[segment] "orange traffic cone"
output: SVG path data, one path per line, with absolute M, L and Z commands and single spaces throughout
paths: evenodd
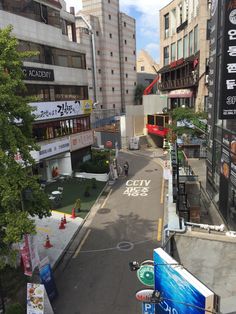
M 74 219 L 76 218 L 75 209 L 76 208 L 72 208 L 72 211 L 71 218 Z
M 44 245 L 45 248 L 50 248 L 54 246 L 50 243 L 50 241 L 49 236 L 47 235 L 45 244 Z
M 61 219 L 61 223 L 60 221 L 59 229 L 65 229 L 64 221 L 62 217 Z
M 67 222 L 65 213 L 64 216 L 63 221 L 65 225 Z

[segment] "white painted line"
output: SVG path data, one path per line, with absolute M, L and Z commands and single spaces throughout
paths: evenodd
M 101 207 L 103 208 L 105 205 L 112 191 L 112 189 L 111 189 L 108 194 Z
M 91 229 L 88 229 L 86 233 L 79 246 L 75 252 L 73 256 L 73 258 L 76 258 L 78 255 L 81 249 L 89 235 L 91 231 Z

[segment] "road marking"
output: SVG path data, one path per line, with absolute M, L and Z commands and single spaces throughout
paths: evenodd
M 105 205 L 112 191 L 112 189 L 111 189 L 108 194 L 101 207 L 103 208 Z
M 164 189 L 165 181 L 163 177 L 162 181 L 161 192 L 160 204 L 163 204 L 164 202 Z
M 157 237 L 157 241 L 161 241 L 162 237 L 162 218 L 159 218 L 158 222 Z
M 51 234 L 51 230 L 43 227 L 36 227 L 36 230 L 41 231 L 45 232 L 43 233 Z
M 79 246 L 75 252 L 73 256 L 73 258 L 76 258 L 78 255 L 81 249 L 89 235 L 91 231 L 91 229 L 88 229 L 86 233 Z

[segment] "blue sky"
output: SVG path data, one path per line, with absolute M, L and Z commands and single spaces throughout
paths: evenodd
M 152 56 L 155 61 L 159 62 L 159 10 L 173 0 L 120 0 L 120 11 L 125 13 L 136 19 L 136 24 L 137 52 L 144 48 Z M 77 11 L 82 8 L 82 0 L 65 0 L 67 4 L 68 11 L 70 6 L 74 6 Z

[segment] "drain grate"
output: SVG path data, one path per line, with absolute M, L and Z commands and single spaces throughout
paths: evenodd
M 134 245 L 133 243 L 127 241 L 123 241 L 117 244 L 117 249 L 121 251 L 129 251 L 133 249 Z
M 104 214 L 112 212 L 111 211 L 111 209 L 107 208 L 100 208 L 97 212 L 100 214 Z

